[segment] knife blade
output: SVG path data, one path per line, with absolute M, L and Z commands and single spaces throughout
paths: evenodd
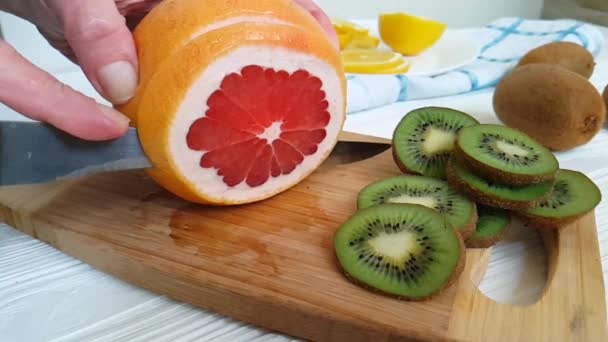
M 43 123 L 24 121 L 1 121 L 0 126 L 0 186 L 42 183 L 83 176 L 88 174 L 120 170 L 137 169 L 150 167 L 150 163 L 144 153 L 135 129 L 130 127 L 126 134 L 115 140 L 99 142 L 87 141 L 77 138 Z
M 0 186 L 18 185 L 44 183 L 86 176 L 97 173 L 148 168 L 151 164 L 145 155 L 135 128 L 129 128 L 126 134 L 115 140 L 99 142 L 88 141 L 75 137 L 44 123 L 24 121 L 0 121 Z M 326 165 L 336 165 L 350 163 L 369 158 L 384 151 L 390 147 L 390 143 L 385 140 L 345 133 L 341 135 Z

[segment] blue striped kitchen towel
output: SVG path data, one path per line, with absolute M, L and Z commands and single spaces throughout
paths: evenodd
M 479 56 L 472 62 L 459 68 L 440 74 L 427 76 L 401 75 L 347 75 L 347 112 L 350 114 L 398 102 L 461 94 L 492 87 L 512 68 L 527 51 L 544 44 L 556 41 L 568 41 L 577 43 L 585 47 L 596 57 L 601 51 L 604 44 L 603 34 L 591 24 L 568 19 L 556 20 L 530 20 L 509 17 L 499 19 L 474 31 L 472 36 L 480 40 L 481 51 Z

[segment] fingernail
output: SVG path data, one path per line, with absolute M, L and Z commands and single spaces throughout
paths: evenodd
M 99 104 L 99 107 L 103 115 L 108 119 L 115 125 L 122 129 L 126 128 L 129 124 L 130 123 L 130 119 L 121 113 L 111 108 L 101 104 Z
M 134 96 L 137 84 L 137 76 L 134 68 L 131 63 L 124 61 L 118 61 L 102 67 L 98 72 L 98 79 L 106 95 L 110 98 L 107 99 L 114 104 L 123 104 Z

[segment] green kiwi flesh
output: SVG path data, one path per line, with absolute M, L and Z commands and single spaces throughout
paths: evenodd
M 470 248 L 486 248 L 491 246 L 502 240 L 511 222 L 511 218 L 508 211 L 496 208 L 484 206 L 478 206 L 479 217 L 476 229 L 470 238 L 465 241 L 466 246 Z
M 505 126 L 490 124 L 482 124 L 464 128 L 460 133 L 455 151 L 459 158 L 465 161 L 477 173 L 487 179 L 500 183 L 518 185 L 525 185 L 542 182 L 553 179 L 559 167 L 557 159 L 552 152 L 527 135 L 517 130 Z
M 393 156 L 396 163 L 403 172 L 445 179 L 447 162 L 452 151 L 458 134 L 462 128 L 479 124 L 478 120 L 467 114 L 453 109 L 438 107 L 423 107 L 407 113 L 398 124 L 393 134 Z
M 475 173 L 461 161 L 457 158 L 450 158 L 448 165 L 448 184 L 454 189 L 468 197 L 476 203 L 497 208 L 515 210 L 524 210 L 534 207 L 549 195 L 552 189 L 553 181 L 545 181 L 545 182 L 519 186 L 496 183 L 486 179 Z
M 601 192 L 595 183 L 584 174 L 576 171 L 562 169 L 557 172 L 555 181 L 550 195 L 536 206 L 527 210 L 522 213 L 528 222 L 541 228 L 558 228 L 565 224 L 570 223 L 591 211 L 597 207 L 601 201 L 602 197 Z
M 446 216 L 450 224 L 462 235 L 465 240 L 473 233 L 477 219 L 476 205 L 466 197 L 451 189 L 446 181 L 426 176 L 404 175 L 380 180 L 370 184 L 360 191 L 357 205 L 360 210 L 371 206 L 389 203 L 418 204 L 433 209 Z
M 464 267 L 465 248 L 462 238 L 449 224 L 442 215 L 432 209 L 414 204 L 384 204 L 359 210 L 340 226 L 335 235 L 335 251 L 338 262 L 347 278 L 363 287 L 379 293 L 406 300 L 422 300 L 432 297 L 453 283 Z

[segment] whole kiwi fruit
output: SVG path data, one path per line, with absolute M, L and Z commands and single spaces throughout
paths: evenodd
M 578 74 L 556 65 L 546 64 L 528 64 L 516 68 L 503 77 L 496 87 L 493 99 L 493 106 L 497 116 L 505 125 L 522 131 L 549 149 L 555 151 L 568 150 L 587 143 L 597 134 L 605 122 L 606 112 L 606 106 L 599 91 L 586 79 Z
M 589 79 L 593 73 L 596 64 L 593 55 L 586 49 L 582 46 L 578 44 L 570 42 L 553 42 L 538 47 L 531 50 L 520 59 L 518 66 L 541 63 L 557 65 L 577 73 L 585 78 Z
M 603 96 L 605 103 L 605 104 L 608 109 L 608 85 L 607 85 L 604 90 L 603 92 Z

